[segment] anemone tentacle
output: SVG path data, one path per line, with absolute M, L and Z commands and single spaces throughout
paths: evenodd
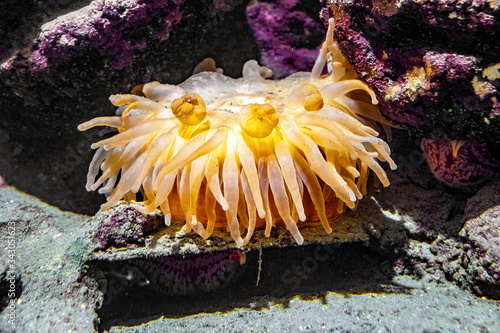
M 110 96 L 110 101 L 118 108 L 116 116 L 96 118 L 81 124 L 78 128 L 83 131 L 100 125 L 117 128 L 118 134 L 91 145 L 97 151 L 90 165 L 86 185 L 87 190 L 96 190 L 107 195 L 108 201 L 101 209 L 108 209 L 123 199 L 136 201 L 141 210 L 148 213 L 158 208 L 164 213 L 166 226 L 173 221 L 185 221 L 184 231 L 194 231 L 207 239 L 217 227 L 228 230 L 238 246 L 248 244 L 256 228 L 264 228 L 268 238 L 274 225 L 281 222 L 299 245 L 304 241 L 298 226 L 318 221 L 328 233 L 333 232 L 330 223 L 348 207 L 353 209 L 367 191 L 368 174 L 371 169 L 384 186 L 390 185 L 387 175 L 379 162 L 387 162 L 392 169 L 397 168 L 390 156 L 390 148 L 378 135 L 379 126 L 390 125 L 378 111 L 376 94 L 362 81 L 356 78 L 355 72 L 342 55 L 333 37 L 334 21 L 330 19 L 327 35 L 314 68 L 309 75 L 297 74 L 279 81 L 266 80 L 271 71 L 252 60 L 245 64 L 242 78 L 234 79 L 223 75 L 220 71 L 196 73 L 178 86 L 151 82 L 142 86 L 144 96 L 128 94 Z M 321 75 L 326 63 L 329 75 Z

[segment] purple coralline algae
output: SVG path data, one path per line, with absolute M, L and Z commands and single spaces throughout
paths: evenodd
M 171 295 L 192 295 L 214 291 L 226 285 L 233 280 L 239 271 L 240 266 L 246 262 L 246 256 L 244 251 L 237 249 L 228 249 L 228 250 L 182 255 L 174 255 L 161 257 L 132 259 L 132 263 L 140 267 L 148 280 L 159 289 L 164 292 Z
M 99 248 L 104 249 L 108 248 L 112 246 L 119 247 L 125 247 L 132 244 L 144 244 L 144 233 L 157 228 L 161 222 L 161 220 L 156 221 L 152 218 L 141 213 L 134 208 L 128 205 L 120 205 L 114 209 L 106 211 L 101 211 L 94 217 L 98 222 L 98 226 L 91 237 L 98 242 Z
M 499 61 L 491 51 L 499 46 L 493 45 L 487 33 L 499 32 L 499 23 L 494 20 L 493 15 L 496 9 L 470 1 L 465 1 L 458 5 L 451 5 L 443 1 L 436 1 L 431 3 L 371 1 L 364 0 L 346 4 L 339 1 L 331 1 L 330 11 L 323 9 L 323 16 L 333 16 L 336 20 L 336 30 L 335 35 L 344 54 L 353 65 L 358 73 L 378 94 L 382 112 L 397 123 L 416 127 L 428 124 L 436 117 L 433 104 L 442 104 L 451 101 L 468 106 L 476 102 L 476 108 L 491 108 L 498 99 L 498 82 L 496 77 L 488 71 L 481 73 L 477 70 L 488 68 Z M 485 44 L 480 49 L 474 48 L 473 56 L 468 51 L 471 43 Z M 490 90 L 481 89 L 480 85 L 489 86 Z M 448 113 L 449 107 L 442 110 Z M 479 59 L 483 63 L 479 67 Z
M 248 21 L 253 31 L 255 40 L 262 52 L 262 64 L 273 70 L 273 78 L 282 78 L 298 71 L 311 71 L 318 54 L 318 48 L 324 35 L 325 31 L 319 19 L 313 19 L 305 12 L 296 9 L 299 0 L 280 0 L 273 3 L 256 3 L 247 7 L 247 15 Z
M 486 177 L 491 177 L 500 175 L 500 163 L 495 160 L 483 144 L 472 141 L 462 141 L 452 140 L 446 138 L 424 138 L 421 142 L 421 148 L 430 170 L 437 179 L 451 186 L 457 186 L 476 182 Z
M 500 62 L 500 44 L 492 41 L 500 36 L 499 5 L 492 2 L 463 1 L 458 3 L 453 1 L 370 1 L 366 0 L 351 2 L 333 0 L 326 3 L 322 11 L 322 19 L 335 18 L 335 36 L 343 53 L 354 67 L 359 76 L 372 87 L 377 95 L 381 111 L 387 118 L 418 136 L 430 139 L 445 136 L 470 143 L 464 144 L 461 159 L 464 163 L 440 164 L 436 170 L 436 177 L 452 185 L 465 183 L 476 180 L 478 175 L 490 176 L 497 171 L 488 169 L 497 162 L 486 151 L 500 144 Z M 477 174 L 467 175 L 470 169 L 480 164 L 484 169 Z
M 168 1 L 148 0 L 122 1 L 113 0 L 104 2 L 96 1 L 76 12 L 61 16 L 54 20 L 43 25 L 38 44 L 28 46 L 28 63 L 30 70 L 35 71 L 50 68 L 51 63 L 59 63 L 85 48 L 94 47 L 109 55 L 112 59 L 112 68 L 119 69 L 132 65 L 135 52 L 146 47 L 146 41 L 141 37 L 145 33 L 140 29 L 142 24 L 157 16 L 162 23 L 154 33 L 159 41 L 168 38 L 171 27 L 179 22 L 181 17 L 180 8 L 181 0 Z M 11 61 L 7 61 L 4 67 L 16 59 L 15 55 Z

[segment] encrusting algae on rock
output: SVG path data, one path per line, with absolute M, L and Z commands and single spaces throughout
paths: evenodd
M 373 171 L 384 186 L 390 185 L 386 174 L 377 160 L 388 162 L 392 169 L 397 168 L 390 156 L 389 146 L 379 137 L 376 129 L 379 122 L 387 131 L 389 124 L 379 112 L 375 93 L 361 80 L 341 53 L 333 36 L 334 22 L 331 18 L 325 42 L 311 73 L 298 73 L 282 80 L 266 80 L 271 71 L 251 59 L 243 66 L 243 78 L 235 79 L 225 76 L 218 71 L 196 73 L 178 86 L 153 82 L 145 84 L 142 91 L 144 96 L 129 94 L 111 96 L 110 101 L 118 107 L 117 116 L 95 118 L 78 126 L 83 131 L 96 126 L 111 126 L 120 133 L 91 145 L 97 151 L 89 167 L 86 188 L 104 193 L 109 199 L 101 208 L 108 209 L 122 200 L 133 201 L 145 213 L 160 209 L 164 215 L 166 226 L 172 221 L 185 221 L 185 231 L 193 230 L 207 239 L 215 228 L 227 229 L 238 246 L 247 244 L 256 228 L 265 228 L 265 235 L 269 236 L 274 223 L 283 223 L 299 245 L 304 241 L 298 227 L 319 221 L 327 232 L 331 232 L 329 221 L 345 211 L 346 207 L 354 208 L 357 200 L 365 194 L 369 170 Z M 327 62 L 328 75 L 320 75 Z

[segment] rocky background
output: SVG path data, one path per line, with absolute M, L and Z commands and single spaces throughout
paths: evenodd
M 16 331 L 9 323 L 11 299 L 15 301 L 17 331 L 96 330 L 127 331 L 127 327 L 145 323 L 140 329 L 209 330 L 214 327 L 244 327 L 273 332 L 285 327 L 307 330 L 400 331 L 500 331 L 500 274 L 500 92 L 500 5 L 493 1 L 309 1 L 287 0 L 260 2 L 221 0 L 205 1 L 131 0 L 123 1 L 9 0 L 0 2 L 0 122 L 0 237 L 5 245 L 15 238 L 15 265 L 10 267 L 8 245 L 0 251 L 0 295 L 3 309 L 0 315 L 0 331 Z M 335 35 L 342 51 L 359 74 L 376 92 L 382 113 L 397 126 L 390 149 L 399 169 L 388 174 L 392 185 L 384 189 L 373 188 L 357 209 L 336 222 L 333 235 L 305 228 L 306 246 L 296 247 L 285 231 L 278 231 L 269 239 L 256 237 L 248 247 L 239 251 L 223 233 L 205 241 L 162 226 L 159 216 L 144 216 L 127 205 L 97 214 L 102 196 L 84 191 L 87 168 L 93 154 L 90 144 L 110 133 L 104 129 L 79 133 L 75 126 L 98 115 L 112 115 L 115 109 L 108 100 L 110 94 L 129 92 L 137 85 L 154 80 L 177 84 L 190 76 L 194 67 L 206 57 L 212 57 L 228 76 L 239 77 L 243 63 L 254 58 L 273 70 L 273 79 L 311 68 L 324 35 L 326 19 L 335 17 Z M 205 274 L 204 261 L 217 263 L 211 274 Z M 15 190 L 26 192 L 59 209 Z M 188 277 L 178 272 L 188 269 L 192 272 Z M 261 319 L 265 313 L 274 323 Z
M 344 54 L 354 66 L 359 74 L 376 92 L 384 115 L 407 130 L 421 142 L 422 151 L 434 175 L 448 185 L 457 186 L 473 183 L 484 177 L 498 176 L 500 169 L 499 159 L 500 127 L 500 45 L 495 42 L 500 36 L 500 18 L 499 3 L 492 1 L 434 1 L 430 2 L 408 1 L 359 1 L 346 4 L 341 1 L 331 1 L 322 11 L 323 20 L 332 17 L 336 19 L 336 37 Z

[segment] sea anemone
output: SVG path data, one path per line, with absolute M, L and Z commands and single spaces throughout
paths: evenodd
M 251 59 L 243 66 L 243 78 L 233 79 L 218 72 L 199 72 L 177 86 L 152 82 L 143 85 L 142 96 L 131 94 L 112 95 L 109 100 L 118 107 L 117 116 L 95 118 L 78 126 L 81 131 L 97 126 L 111 126 L 119 133 L 91 145 L 97 151 L 89 167 L 86 188 L 106 194 L 108 200 L 101 209 L 109 209 L 123 199 L 136 202 L 142 211 L 151 212 L 158 208 L 164 213 L 166 226 L 172 221 L 185 221 L 184 230 L 193 230 L 206 239 L 217 226 L 228 230 L 238 246 L 247 244 L 256 228 L 265 227 L 265 235 L 269 236 L 274 223 L 283 223 L 297 242 L 304 243 L 298 226 L 319 221 L 328 234 L 332 231 L 329 223 L 348 207 L 352 209 L 365 193 L 369 170 L 373 171 L 384 186 L 389 185 L 387 175 L 376 159 L 388 162 L 392 169 L 397 168 L 391 158 L 389 146 L 378 136 L 377 125 L 387 127 L 388 123 L 378 111 L 376 95 L 364 82 L 356 78 L 356 73 L 341 53 L 333 37 L 334 21 L 330 20 L 326 39 L 311 73 L 298 73 L 282 80 L 266 80 L 271 71 Z M 328 75 L 321 75 L 327 62 Z

